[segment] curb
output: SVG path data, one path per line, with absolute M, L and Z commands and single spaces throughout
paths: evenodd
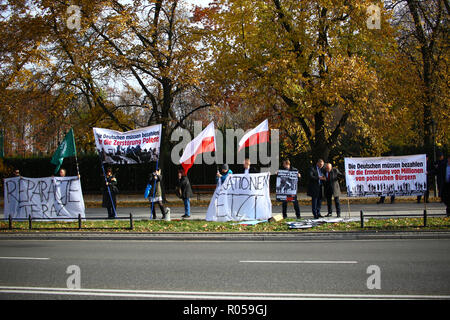
M 85 232 L 66 232 L 34 233 L 26 232 L 5 234 L 5 233 L 0 234 L 0 240 L 119 240 L 172 241 L 300 241 L 323 240 L 381 240 L 404 239 L 450 239 L 450 232 L 446 231 L 397 231 L 393 232 L 389 231 L 348 231 L 346 232 L 321 232 L 299 233 L 288 233 L 284 232 L 276 233 L 135 233 Z

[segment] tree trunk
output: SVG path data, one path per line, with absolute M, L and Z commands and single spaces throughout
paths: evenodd
M 314 144 L 312 152 L 313 160 L 312 158 L 312 163 L 316 163 L 319 158 L 324 160 L 325 162 L 328 161 L 328 158 L 330 151 L 325 134 L 325 121 L 324 116 L 322 111 L 314 114 L 315 122 L 315 135 Z

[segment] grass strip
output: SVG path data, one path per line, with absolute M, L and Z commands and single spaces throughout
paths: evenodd
M 450 217 L 429 217 L 427 220 L 427 227 L 423 227 L 423 218 L 412 218 L 366 219 L 364 228 L 360 228 L 360 222 L 325 223 L 321 225 L 308 229 L 289 229 L 285 222 L 298 221 L 294 219 L 288 219 L 277 222 L 267 223 L 262 223 L 251 226 L 242 225 L 235 222 L 210 222 L 202 220 L 174 220 L 170 221 L 158 220 L 144 220 L 134 221 L 134 230 L 129 230 L 129 220 L 105 220 L 83 221 L 81 232 L 140 232 L 144 233 L 153 232 L 332 232 L 353 231 L 374 230 L 381 231 L 386 230 L 390 231 L 401 230 L 416 231 L 439 230 L 450 230 Z M 11 232 L 73 231 L 78 231 L 78 222 L 44 221 L 46 222 L 33 221 L 32 225 L 33 229 L 29 230 L 27 221 L 13 221 L 13 230 L 9 230 L 8 221 L 0 221 L 0 232 L 6 233 Z

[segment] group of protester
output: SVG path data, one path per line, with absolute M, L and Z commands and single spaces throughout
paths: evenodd
M 340 197 L 341 191 L 339 182 L 343 175 L 337 168 L 333 168 L 332 163 L 325 163 L 322 159 L 318 159 L 315 165 L 310 168 L 308 172 L 309 181 L 307 191 L 307 195 L 311 197 L 312 203 L 312 212 L 315 219 L 321 218 L 321 206 L 324 197 L 327 203 L 327 217 L 332 216 L 332 200 L 334 199 L 337 218 L 341 215 Z M 447 216 L 450 216 L 450 155 L 445 159 L 442 153 L 436 163 L 431 163 L 427 157 L 427 188 L 424 194 L 424 201 L 429 203 L 429 187 L 431 184 L 433 175 L 437 177 L 438 192 L 441 202 L 445 202 Z M 113 172 L 112 167 L 106 169 L 103 191 L 102 207 L 106 208 L 108 213 L 108 218 L 115 218 L 116 214 L 116 197 L 119 191 L 117 179 Z M 171 210 L 165 207 L 163 201 L 161 183 L 162 179 L 161 168 L 149 175 L 148 184 L 154 188 L 149 199 L 152 210 L 152 218 L 156 220 L 156 205 L 159 205 L 163 220 Z M 184 214 L 181 218 L 189 218 L 191 214 L 190 209 L 190 198 L 194 196 L 189 180 L 182 167 L 178 171 L 176 191 L 177 196 L 183 200 L 184 206 Z M 228 175 L 233 174 L 227 164 L 223 164 L 221 168 L 216 174 L 216 183 L 225 181 Z M 246 158 L 241 169 L 236 173 L 258 173 L 260 170 L 252 166 L 249 158 Z M 285 159 L 282 163 L 280 170 L 297 171 L 299 180 L 301 175 L 296 168 L 292 167 L 289 160 Z M 292 200 L 296 217 L 301 217 L 297 196 L 295 195 Z M 287 218 L 287 207 L 288 201 L 282 201 L 282 212 L 283 218 Z M 66 170 L 61 168 L 57 174 L 61 177 L 66 176 Z M 20 172 L 17 168 L 14 172 L 14 176 L 20 176 Z M 384 197 L 381 197 L 378 203 L 384 203 Z M 395 202 L 395 196 L 391 196 L 391 203 Z M 417 196 L 417 202 L 421 203 L 421 196 Z
M 315 220 L 322 217 L 321 212 L 322 199 L 326 197 L 328 213 L 327 213 L 326 217 L 332 216 L 332 200 L 334 199 L 337 217 L 340 217 L 341 213 L 340 201 L 339 199 L 341 191 L 340 189 L 339 180 L 343 175 L 337 168 L 333 168 L 331 163 L 325 163 L 322 159 L 318 159 L 315 165 L 310 168 L 308 172 L 309 181 L 307 191 L 307 195 L 311 197 L 312 203 L 312 212 Z M 301 217 L 297 196 L 295 196 L 292 200 L 297 220 Z M 298 170 L 290 165 L 290 161 L 287 159 L 282 162 L 282 170 L 296 171 L 298 172 Z M 283 218 L 287 218 L 287 201 L 282 201 L 282 212 Z M 298 173 L 298 178 L 301 178 L 301 174 Z
M 330 163 L 325 164 L 323 160 L 319 159 L 316 165 L 309 169 L 309 182 L 307 194 L 312 197 L 312 211 L 315 219 L 322 217 L 320 213 L 321 208 L 322 198 L 325 197 L 327 201 L 328 212 L 327 217 L 332 216 L 332 199 L 334 198 L 337 216 L 340 217 L 341 211 L 339 197 L 341 192 L 339 184 L 339 178 L 343 176 L 341 172 L 337 168 L 333 168 Z M 228 175 L 234 173 L 229 169 L 227 164 L 224 164 L 216 175 L 216 184 L 220 180 L 222 184 Z M 249 158 L 245 158 L 242 169 L 237 172 L 242 174 L 253 173 L 257 173 L 260 171 L 256 168 L 251 166 L 251 162 Z M 301 175 L 296 168 L 292 167 L 289 159 L 284 159 L 280 170 L 296 171 L 299 179 Z M 296 194 L 292 199 L 296 217 L 299 219 L 301 216 L 298 200 Z M 282 201 L 282 212 L 283 218 L 287 218 L 287 205 L 289 201 Z
M 341 193 L 340 182 L 344 175 L 339 170 L 330 163 L 325 163 L 322 159 L 318 159 L 316 163 L 308 171 L 308 175 L 309 181 L 307 191 L 307 195 L 311 197 L 312 203 L 312 212 L 315 220 L 322 217 L 321 212 L 322 201 L 325 197 L 327 205 L 327 217 L 333 216 L 332 203 L 334 198 L 336 214 L 339 218 L 341 214 L 340 195 Z M 427 189 L 424 195 L 424 201 L 429 202 L 429 188 L 433 176 L 436 175 L 439 192 L 439 196 L 446 205 L 446 213 L 450 217 L 450 155 L 446 161 L 442 154 L 439 160 L 436 164 L 431 164 L 427 158 Z M 181 218 L 188 218 L 191 216 L 190 207 L 190 198 L 194 196 L 189 179 L 181 167 L 178 171 L 178 178 L 176 191 L 177 196 L 183 200 L 184 206 L 184 213 Z M 155 206 L 159 205 L 163 220 L 169 211 L 163 204 L 161 185 L 162 176 L 160 169 L 150 175 L 148 183 L 155 187 L 154 194 L 149 199 L 152 209 L 152 217 L 156 220 Z M 106 187 L 103 196 L 103 207 L 108 208 L 108 217 L 114 217 L 112 210 L 112 204 L 115 208 L 116 198 L 117 180 L 113 174 L 111 168 L 108 167 L 106 175 L 106 185 L 110 185 L 111 197 L 106 191 Z M 223 164 L 216 174 L 216 183 L 222 183 L 226 180 L 227 176 L 233 173 L 227 164 Z M 237 173 L 258 173 L 260 170 L 252 166 L 249 158 L 246 158 L 241 169 Z M 302 178 L 297 168 L 292 167 L 289 160 L 285 159 L 282 163 L 280 170 L 298 171 L 298 178 Z M 301 215 L 297 196 L 294 196 L 292 200 L 296 217 L 299 219 Z M 282 201 L 282 212 L 283 218 L 287 218 L 287 206 L 289 201 Z M 391 196 L 391 202 L 395 201 L 395 196 Z M 417 196 L 417 201 L 421 202 L 421 196 Z M 378 203 L 384 202 L 383 196 Z

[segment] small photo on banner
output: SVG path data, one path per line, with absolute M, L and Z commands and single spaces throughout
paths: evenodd
M 280 170 L 279 169 L 276 181 L 276 201 L 294 201 L 297 195 L 298 175 L 298 171 Z
M 113 130 L 98 128 L 93 128 L 96 146 L 96 148 L 101 157 L 103 163 L 114 164 L 139 164 L 155 162 L 159 159 L 161 137 L 162 125 L 156 125 L 125 132 L 121 132 Z

